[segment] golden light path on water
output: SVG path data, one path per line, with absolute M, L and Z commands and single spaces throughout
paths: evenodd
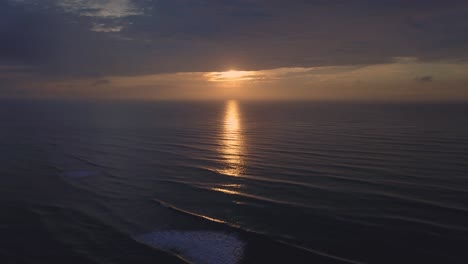
M 219 171 L 220 173 L 231 176 L 240 176 L 244 170 L 244 162 L 243 158 L 245 149 L 242 133 L 242 129 L 239 109 L 237 101 L 233 100 L 230 100 L 226 102 L 221 139 L 221 148 L 220 150 L 221 156 L 224 161 L 224 168 Z

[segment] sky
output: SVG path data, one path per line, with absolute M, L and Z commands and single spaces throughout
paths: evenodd
M 130 100 L 209 100 L 214 99 L 291 100 L 449 101 L 468 101 L 468 1 L 400 0 L 133 0 L 0 0 L 0 98 L 45 98 Z

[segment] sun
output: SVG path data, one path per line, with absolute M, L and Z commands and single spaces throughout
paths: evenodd
M 237 79 L 245 77 L 249 75 L 249 73 L 248 71 L 244 71 L 228 70 L 230 71 L 222 72 L 219 76 L 227 79 Z
M 241 81 L 254 79 L 253 78 L 254 73 L 251 71 L 240 71 L 231 69 L 231 70 L 226 71 L 222 72 L 211 72 L 207 74 L 208 79 L 211 81 Z

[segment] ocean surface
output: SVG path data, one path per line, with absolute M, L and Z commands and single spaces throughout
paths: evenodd
M 207 263 L 392 263 L 468 263 L 468 104 L 397 104 L 227 101 L 223 102 L 75 102 L 2 100 L 0 106 L 0 263 Z

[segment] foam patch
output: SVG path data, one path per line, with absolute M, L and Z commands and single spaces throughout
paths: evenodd
M 98 175 L 98 173 L 97 171 L 87 170 L 74 170 L 70 171 L 67 171 L 63 172 L 63 175 L 67 177 L 74 178 L 78 178 L 92 176 Z
M 190 261 L 196 264 L 234 264 L 239 262 L 243 255 L 245 244 L 234 235 L 219 232 L 205 231 L 189 231 L 185 232 L 179 231 L 162 231 L 160 232 L 153 232 L 137 236 L 136 240 L 149 246 L 163 250 L 175 252 Z

